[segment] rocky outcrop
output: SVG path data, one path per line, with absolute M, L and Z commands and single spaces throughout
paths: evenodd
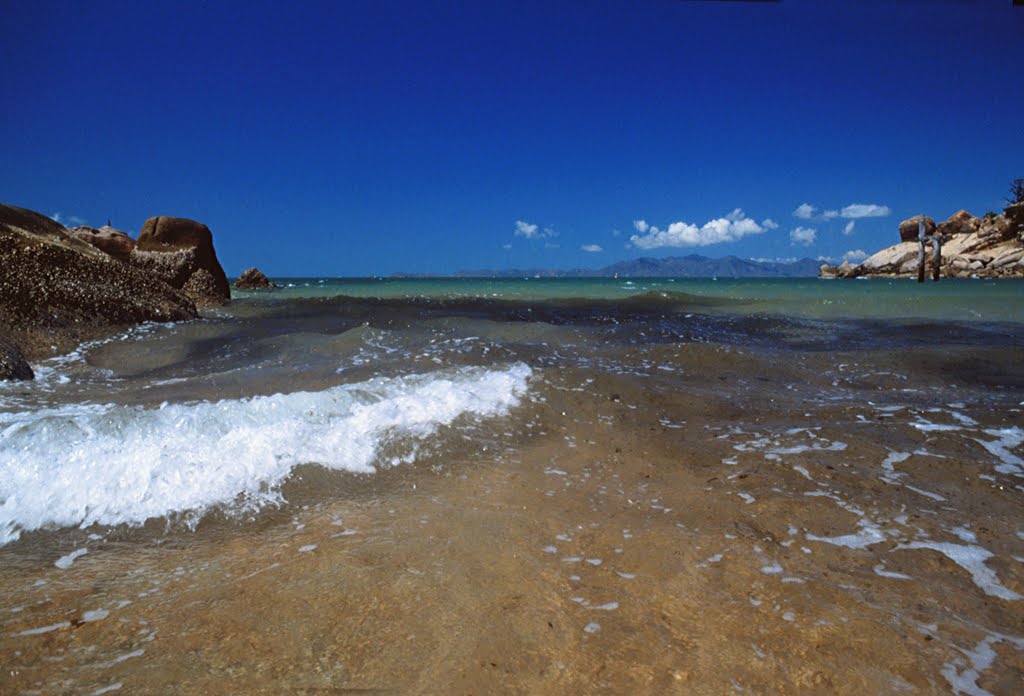
M 125 263 L 129 262 L 131 254 L 137 243 L 126 233 L 108 226 L 97 228 L 85 226 L 79 226 L 66 230 L 69 234 L 92 245 L 111 256 Z
M 919 233 L 919 223 L 922 218 L 925 223 L 925 234 L 930 235 L 934 233 L 936 229 L 936 224 L 933 218 L 926 216 L 918 215 L 903 221 L 899 224 L 899 231 L 901 242 L 917 241 Z
M 27 361 L 16 346 L 0 339 L 0 380 L 30 380 L 34 378 L 34 373 Z
M 254 267 L 246 270 L 235 280 L 234 287 L 240 289 L 266 289 L 278 287 L 274 283 L 267 278 L 261 271 Z
M 144 224 L 130 259 L 131 265 L 157 276 L 175 288 L 181 289 L 198 306 L 220 306 L 230 301 L 230 287 L 226 276 L 216 256 L 209 228 L 204 224 L 184 218 L 161 216 L 148 219 Z
M 938 233 L 943 235 L 944 238 L 948 238 L 958 235 L 966 235 L 977 231 L 981 224 L 981 220 L 973 216 L 965 210 L 961 209 L 945 221 L 936 226 Z
M 19 354 L 32 361 L 69 350 L 79 341 L 107 332 L 114 326 L 150 321 L 174 321 L 197 317 L 195 305 L 180 291 L 140 269 L 124 263 L 70 234 L 62 225 L 43 215 L 26 209 L 0 204 L 0 340 L 16 348 Z M 17 365 L 17 354 L 5 350 L 4 364 Z
M 926 229 L 942 234 L 941 274 L 948 277 L 983 277 L 987 278 L 1024 277 L 1024 203 L 1008 207 L 1004 215 L 989 215 L 979 219 L 962 209 L 937 226 L 931 218 L 924 217 Z M 878 252 L 858 265 L 822 266 L 819 276 L 827 278 L 836 277 L 916 277 L 919 251 L 917 237 L 918 223 L 922 215 L 900 222 L 899 231 L 902 242 Z M 932 248 L 929 242 L 926 251 L 926 276 L 932 277 Z
M 1024 243 L 1024 202 L 1010 205 L 1006 208 L 1004 213 L 1009 225 L 1009 232 L 1011 237 L 1015 237 Z

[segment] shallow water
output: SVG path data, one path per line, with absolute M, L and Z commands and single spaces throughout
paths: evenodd
M 551 281 L 538 296 L 524 296 L 533 281 L 509 282 L 496 297 L 477 281 L 358 281 L 339 291 L 249 293 L 196 323 L 139 327 L 40 366 L 36 384 L 0 386 L 0 522 L 8 543 L 0 548 L 0 692 L 165 693 L 336 691 L 570 693 L 599 691 L 661 693 L 1018 693 L 1024 671 L 1024 516 L 1024 325 L 1019 314 L 1020 285 L 939 283 L 950 306 L 974 306 L 981 315 L 899 312 L 892 307 L 935 306 L 912 297 L 926 290 L 899 284 L 874 315 L 859 283 L 817 283 L 833 299 L 857 295 L 830 314 L 786 311 L 807 301 L 806 281 L 742 283 L 715 295 L 711 281 L 674 281 L 685 288 L 669 298 L 646 286 L 619 300 L 607 297 L 612 282 Z

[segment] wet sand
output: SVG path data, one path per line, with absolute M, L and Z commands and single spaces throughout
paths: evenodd
M 787 353 L 692 345 L 649 345 L 616 355 L 617 371 L 535 364 L 529 399 L 504 418 L 448 428 L 412 463 L 363 477 L 304 466 L 282 491 L 289 504 L 239 520 L 207 515 L 194 531 L 160 519 L 143 527 L 29 533 L 0 550 L 2 693 L 592 693 L 979 693 L 1018 694 L 1024 679 L 1024 560 L 1020 444 L 999 435 L 1022 425 L 1016 349 L 977 351 L 975 366 L 939 387 L 927 360 L 903 372 L 895 388 L 885 354 Z M 945 369 L 949 354 L 937 350 L 930 359 Z M 991 377 L 1012 386 L 1000 391 L 985 382 Z

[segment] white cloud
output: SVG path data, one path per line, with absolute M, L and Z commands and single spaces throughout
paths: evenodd
M 798 218 L 808 220 L 812 219 L 816 213 L 817 209 L 808 203 L 804 203 L 800 205 L 793 211 L 793 215 Z
M 693 224 L 682 222 L 673 222 L 664 230 L 649 225 L 643 220 L 634 221 L 634 226 L 642 234 L 630 236 L 630 241 L 636 247 L 643 249 L 651 249 L 663 247 L 679 247 L 702 246 L 736 241 L 748 235 L 764 233 L 765 228 L 752 219 L 746 217 L 742 210 L 738 208 L 727 216 L 710 221 L 699 227 Z
M 515 223 L 515 235 L 524 237 L 528 239 L 534 239 L 540 236 L 538 232 L 539 228 L 537 224 L 531 224 L 521 220 L 517 220 Z
M 755 262 L 762 263 L 776 263 L 785 264 L 797 262 L 797 257 L 777 257 L 773 258 L 761 257 L 753 257 L 748 260 Z
M 560 245 L 556 243 L 546 242 L 544 245 L 545 248 L 550 249 L 556 249 L 560 248 Z
M 770 218 L 766 218 L 761 222 L 761 226 L 769 230 L 774 230 L 779 228 L 779 225 L 774 220 Z
M 816 260 L 827 263 L 834 264 L 844 261 L 856 263 L 864 260 L 869 256 L 864 250 L 852 250 L 844 253 L 840 259 L 833 256 L 818 256 Z
M 611 233 L 613 237 L 619 237 L 621 234 L 620 230 L 616 229 L 613 229 Z
M 508 243 L 505 244 L 501 247 L 506 250 L 511 250 L 512 248 L 512 244 Z
M 843 208 L 841 212 L 841 217 L 849 219 L 856 219 L 872 217 L 886 217 L 890 215 L 891 211 L 889 207 L 875 204 L 864 204 L 858 203 L 848 205 Z
M 806 220 L 816 219 L 821 220 L 829 220 L 841 217 L 850 220 L 872 217 L 885 217 L 891 215 L 891 210 L 888 206 L 858 203 L 846 205 L 840 209 L 826 209 L 819 214 L 816 207 L 808 203 L 803 203 L 792 212 L 795 217 Z M 853 228 L 848 225 L 845 234 L 852 233 Z
M 528 239 L 541 239 L 554 237 L 558 236 L 556 231 L 549 227 L 545 227 L 542 231 L 537 224 L 532 224 L 522 220 L 516 220 L 514 234 Z
M 77 226 L 85 224 L 86 220 L 74 215 L 65 216 L 59 211 L 52 214 L 50 217 L 57 222 L 66 226 Z
M 848 236 L 853 234 L 856 222 L 855 220 L 850 220 L 846 225 L 843 230 L 843 234 Z
M 600 245 L 594 244 L 588 244 L 580 247 L 583 251 L 595 253 L 604 251 Z
M 808 246 L 812 245 L 816 239 L 816 231 L 814 228 L 798 227 L 790 232 L 791 244 L 798 244 Z

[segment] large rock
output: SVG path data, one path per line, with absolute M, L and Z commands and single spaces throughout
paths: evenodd
M 946 238 L 958 235 L 968 235 L 976 231 L 980 228 L 981 220 L 965 210 L 961 209 L 948 218 L 947 220 L 937 225 L 937 231 Z
M 230 301 L 230 286 L 214 250 L 211 232 L 206 225 L 189 219 L 163 216 L 149 218 L 144 224 L 130 259 L 132 265 L 156 275 L 175 288 L 181 289 L 198 306 L 220 306 Z
M 0 204 L 0 337 L 17 348 L 30 361 L 68 350 L 81 340 L 109 332 L 112 326 L 152 321 L 173 321 L 195 318 L 195 305 L 182 293 L 150 274 L 121 262 L 69 234 L 62 225 L 43 215 L 26 209 Z
M 108 226 L 97 228 L 85 226 L 79 226 L 66 230 L 69 234 L 92 245 L 111 256 L 125 263 L 129 262 L 130 256 L 136 245 L 135 241 L 126 233 Z
M 899 230 L 901 242 L 916 241 L 918 238 L 919 222 L 922 218 L 925 223 L 925 234 L 930 235 L 934 233 L 936 229 L 936 224 L 933 218 L 927 216 L 917 215 L 901 222 L 899 226 Z
M 246 270 L 236 279 L 234 287 L 240 289 L 266 289 L 278 287 L 273 283 L 261 271 L 254 267 Z
M 915 242 L 904 242 L 882 250 L 876 253 L 861 263 L 862 271 L 866 273 L 898 273 L 907 261 L 916 259 L 919 253 L 919 243 Z

